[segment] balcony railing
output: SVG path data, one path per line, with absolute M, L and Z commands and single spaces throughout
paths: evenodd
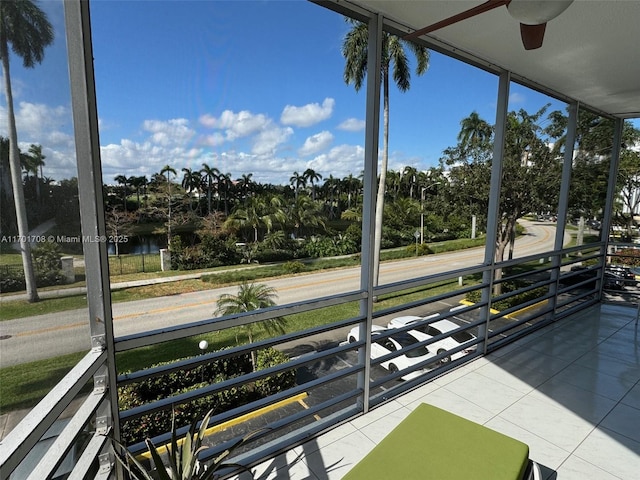
M 494 350 L 554 320 L 587 307 L 598 301 L 599 281 L 604 250 L 602 245 L 587 245 L 553 253 L 514 259 L 500 265 L 503 273 L 500 284 L 518 283 L 519 288 L 484 301 L 463 305 L 452 310 L 436 306 L 457 302 L 469 294 L 485 290 L 489 286 L 478 280 L 489 267 L 479 266 L 382 286 L 375 290 L 379 299 L 387 295 L 398 296 L 418 288 L 425 293 L 420 299 L 370 313 L 372 324 L 386 324 L 387 319 L 409 310 L 441 310 L 440 316 L 423 320 L 424 324 L 444 319 L 457 321 L 460 328 L 373 359 L 365 353 L 371 349 L 366 336 L 354 343 L 346 342 L 346 331 L 356 326 L 365 335 L 368 322 L 366 314 L 337 319 L 333 322 L 202 355 L 119 375 L 117 381 L 118 389 L 165 375 L 196 368 L 208 363 L 223 361 L 267 348 L 292 351 L 292 345 L 313 344 L 316 339 L 325 339 L 320 348 L 292 358 L 285 363 L 212 383 L 119 412 L 118 423 L 122 426 L 134 420 L 173 410 L 203 398 L 245 387 L 265 378 L 292 371 L 299 372 L 313 370 L 314 366 L 340 364 L 339 368 L 315 369 L 315 374 L 285 390 L 217 413 L 211 418 L 211 425 L 223 425 L 249 417 L 252 413 L 278 410 L 277 417 L 266 415 L 236 424 L 231 435 L 215 434 L 201 460 L 211 459 L 233 439 L 241 437 L 256 427 L 270 427 L 253 440 L 242 453 L 242 461 L 253 464 L 288 449 L 440 375 L 478 356 Z M 2 478 L 17 467 L 85 386 L 93 381 L 93 388 L 68 424 L 36 466 L 29 478 L 50 478 L 71 451 L 77 460 L 70 478 L 107 478 L 115 467 L 109 448 L 109 438 L 113 433 L 107 410 L 109 394 L 105 379 L 107 355 L 103 345 L 97 345 L 2 442 Z M 207 319 L 189 324 L 116 338 L 114 345 L 118 354 L 128 351 L 229 329 L 256 322 L 342 305 L 366 302 L 366 292 L 357 291 L 233 316 Z M 390 371 L 379 367 L 417 348 L 429 347 L 461 331 L 472 333 L 473 340 L 404 370 Z M 601 262 L 592 268 L 593 279 L 571 281 L 577 272 L 563 272 L 576 262 Z M 498 311 L 490 307 L 515 296 L 519 298 L 532 292 L 536 295 L 514 306 Z M 306 396 L 305 407 L 283 408 L 288 399 Z M 144 442 L 128 445 L 132 454 L 145 451 Z M 157 445 L 168 441 L 169 433 L 162 433 L 153 439 Z M 413 326 L 407 325 L 394 332 L 409 332 Z M 445 290 L 432 288 L 444 284 L 450 285 Z M 407 378 L 411 372 L 418 372 L 417 377 Z

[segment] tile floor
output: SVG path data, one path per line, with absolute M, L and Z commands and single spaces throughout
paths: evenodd
M 255 479 L 328 480 L 339 479 L 421 402 L 430 403 L 523 441 L 529 445 L 531 458 L 540 464 L 544 479 L 575 480 L 640 480 L 640 332 L 635 309 L 617 305 L 600 305 L 553 324 L 486 357 L 480 358 L 321 436 L 257 467 Z

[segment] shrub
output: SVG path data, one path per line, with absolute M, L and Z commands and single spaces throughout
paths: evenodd
M 518 294 L 492 304 L 492 308 L 500 311 L 508 309 L 533 299 L 538 298 L 546 294 L 548 290 L 548 287 L 539 287 L 532 290 Z M 524 287 L 524 284 L 512 282 L 504 282 L 502 292 L 504 294 Z M 481 299 L 481 290 L 475 290 L 466 294 L 465 299 L 466 300 L 473 303 L 478 303 Z
M 298 261 L 291 261 L 284 263 L 282 266 L 283 270 L 288 274 L 300 273 L 300 272 L 304 271 L 306 267 L 302 262 Z
M 36 272 L 37 282 L 40 286 L 56 285 L 62 283 L 64 278 L 62 273 L 60 260 L 62 256 L 61 248 L 57 243 L 49 242 L 38 244 L 32 251 L 34 268 Z
M 295 371 L 291 370 L 259 380 L 255 383 L 235 387 L 182 404 L 175 406 L 173 414 L 170 410 L 161 410 L 122 423 L 122 441 L 128 445 L 139 442 L 146 438 L 155 436 L 171 431 L 171 418 L 174 413 L 177 425 L 186 425 L 201 417 L 210 409 L 214 409 L 214 414 L 226 411 L 289 388 L 295 384 Z M 127 410 L 168 397 L 194 390 L 251 372 L 252 368 L 249 353 L 238 356 L 215 360 L 193 368 L 179 370 L 118 388 L 118 402 L 120 410 Z M 258 370 L 288 362 L 288 356 L 270 348 L 258 352 L 257 361 Z M 163 362 L 152 367 L 170 364 L 175 362 Z
M 288 370 L 256 381 L 256 390 L 261 397 L 266 397 L 288 389 L 292 387 L 296 384 L 296 374 L 294 370 Z M 269 348 L 258 352 L 257 361 L 257 370 L 265 369 L 288 362 L 289 359 L 287 355 L 275 349 Z
M 640 249 L 630 248 L 619 250 L 613 258 L 612 263 L 625 265 L 635 267 L 640 266 Z
M 419 256 L 432 254 L 434 253 L 432 249 L 427 245 L 429 244 L 411 244 L 406 247 L 407 254 L 411 255 L 416 255 L 416 249 L 417 251 Z
M 26 289 L 26 285 L 23 273 L 7 269 L 3 269 L 2 273 L 0 277 L 0 293 L 4 293 L 11 292 L 21 291 Z

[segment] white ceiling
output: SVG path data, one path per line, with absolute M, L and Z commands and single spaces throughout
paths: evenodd
M 518 77 L 558 96 L 576 100 L 600 112 L 623 118 L 640 118 L 640 0 L 575 0 L 566 11 L 548 23 L 543 46 L 536 50 L 527 51 L 522 47 L 518 21 L 512 18 L 504 6 L 434 32 L 423 38 L 435 39 L 440 48 L 461 50 L 463 56 L 477 58 L 483 65 L 488 63 L 512 72 Z M 484 1 L 450 0 L 354 0 L 336 2 L 343 7 L 354 4 L 372 12 L 379 12 L 409 32 L 429 25 L 479 4 Z

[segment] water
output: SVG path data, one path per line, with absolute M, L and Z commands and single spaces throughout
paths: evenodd
M 125 243 L 121 242 L 119 245 L 119 254 L 142 254 L 159 253 L 160 248 L 166 248 L 166 235 L 139 235 L 125 237 L 129 240 Z M 111 256 L 115 254 L 115 244 L 109 242 L 108 247 L 108 252 Z

